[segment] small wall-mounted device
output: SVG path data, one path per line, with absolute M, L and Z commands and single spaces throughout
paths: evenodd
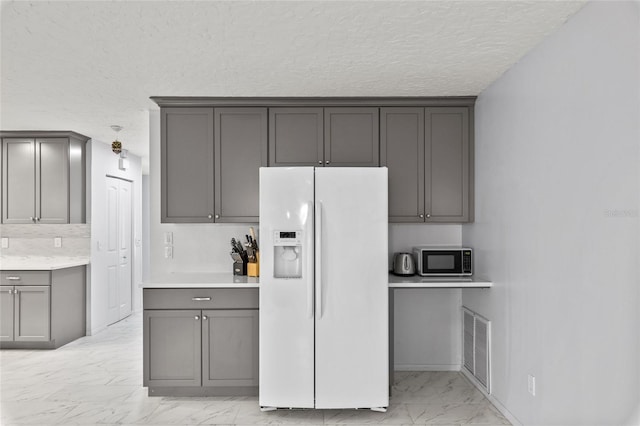
M 274 278 L 302 278 L 302 231 L 274 231 Z

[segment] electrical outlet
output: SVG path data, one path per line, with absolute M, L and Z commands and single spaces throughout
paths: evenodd
M 9 238 L 5 237 L 2 237 L 1 240 L 1 248 L 5 249 L 8 248 L 9 248 Z
M 172 232 L 165 232 L 164 235 L 164 244 L 167 245 L 172 245 L 173 243 L 173 236 Z
M 165 258 L 172 258 L 173 256 L 173 247 L 169 246 L 168 246 L 166 247 L 165 248 Z
M 54 247 L 57 248 L 61 248 L 62 246 L 62 238 L 60 237 L 55 237 L 54 240 Z
M 536 394 L 536 389 L 535 376 L 529 374 L 528 377 L 528 392 L 533 396 L 537 395 Z

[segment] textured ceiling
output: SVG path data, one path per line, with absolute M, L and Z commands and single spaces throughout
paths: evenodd
M 547 35 L 555 30 L 583 5 L 584 1 L 348 1 L 256 1 L 252 2 L 190 1 L 120 1 L 112 2 L 76 1 L 32 2 L 2 2 L 1 16 L 0 127 L 5 130 L 28 129 L 70 129 L 107 143 L 115 137 L 109 126 L 117 123 L 125 128 L 118 134 L 125 148 L 143 157 L 148 157 L 148 110 L 156 108 L 149 96 L 438 96 L 477 95 Z

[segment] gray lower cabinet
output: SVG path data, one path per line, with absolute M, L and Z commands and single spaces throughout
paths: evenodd
M 301 107 L 297 108 L 269 108 L 269 165 L 286 167 L 291 166 L 333 166 L 337 167 L 352 166 L 366 166 L 375 167 L 379 166 L 379 109 L 374 107 L 352 107 L 312 108 Z
M 170 310 L 144 311 L 144 327 L 146 331 L 144 338 L 145 357 L 145 385 L 150 387 L 157 386 L 201 386 L 201 310 Z
M 60 224 L 85 222 L 85 145 L 88 138 L 73 132 L 0 132 L 2 139 L 2 223 L 9 224 L 29 223 Z
M 258 386 L 258 310 L 211 310 L 202 312 L 203 323 L 202 332 L 203 386 L 231 386 L 236 387 L 245 386 L 249 387 Z
M 3 284 L 10 283 L 14 285 L 0 285 L 0 302 L 2 310 L 0 314 L 0 348 L 22 348 L 45 349 L 56 348 L 85 335 L 85 266 L 49 271 L 0 271 L 0 279 Z
M 444 222 L 459 223 L 473 221 L 472 182 L 472 162 L 469 107 L 442 107 L 414 108 L 392 107 L 381 109 L 381 146 L 382 164 L 389 168 L 389 222 Z
M 144 309 L 143 320 L 143 384 L 149 388 L 149 396 L 257 395 L 258 383 L 258 289 L 186 289 L 144 289 L 143 298 Z M 196 306 L 203 309 L 188 309 Z

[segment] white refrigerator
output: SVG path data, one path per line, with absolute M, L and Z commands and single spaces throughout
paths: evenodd
M 353 168 L 276 167 L 260 169 L 260 282 L 259 403 L 263 410 L 278 408 L 315 408 L 320 409 L 365 408 L 384 411 L 389 403 L 388 322 L 388 177 L 386 168 Z

